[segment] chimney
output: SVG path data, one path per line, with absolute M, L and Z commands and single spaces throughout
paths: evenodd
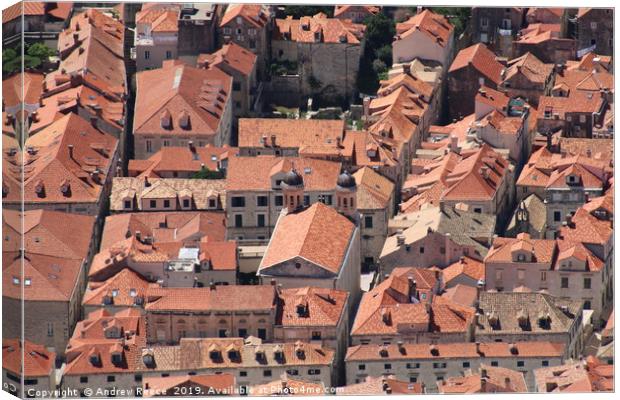
M 68 146 L 69 156 L 72 160 L 74 157 L 74 145 L 70 144 Z
M 74 43 L 77 43 L 79 39 L 79 34 L 78 32 L 74 32 L 72 36 L 73 36 L 73 39 Z
M 216 288 L 216 286 L 214 282 L 212 280 L 211 282 L 210 280 L 209 285 L 210 290 L 215 290 Z
M 144 179 L 144 186 L 146 187 L 150 187 L 151 184 L 150 183 L 147 176 L 145 176 Z
M 480 343 L 481 342 L 475 342 L 476 353 L 480 355 L 482 354 L 481 352 Z
M 450 138 L 450 147 L 451 151 L 457 154 L 461 153 L 460 152 L 460 150 L 458 146 L 458 137 L 456 136 L 451 135 Z
M 270 282 L 271 286 L 276 286 L 276 281 L 275 279 L 271 279 Z
M 400 246 L 404 245 L 405 241 L 405 236 L 401 233 L 396 236 L 397 240 L 397 245 Z
M 363 115 L 364 117 L 368 117 L 370 114 L 369 107 L 370 109 L 370 104 L 371 100 L 370 97 L 366 96 L 363 100 Z
M 546 144 L 547 150 L 551 151 L 552 143 L 552 134 L 551 132 L 547 132 L 546 137 Z
M 90 122 L 93 127 L 96 128 L 97 128 L 97 122 L 98 118 L 95 116 L 91 116 L 90 118 Z
M 481 369 L 480 374 L 480 380 L 481 392 L 484 393 L 486 392 L 487 388 L 488 377 L 487 370 L 485 369 Z
M 136 239 L 137 240 L 141 242 L 141 231 L 135 231 L 135 235 Z
M 190 140 L 188 143 L 189 150 L 193 153 L 197 152 L 196 151 L 196 147 L 194 145 L 193 141 Z
M 271 135 L 270 140 L 271 138 L 271 145 L 272 147 L 276 147 L 276 135 Z
M 411 75 L 411 65 L 409 63 L 405 63 L 402 65 L 403 71 L 403 73 L 407 75 Z

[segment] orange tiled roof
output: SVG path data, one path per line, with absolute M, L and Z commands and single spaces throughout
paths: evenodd
M 335 5 L 334 13 L 334 17 L 336 18 L 341 15 L 349 11 L 362 12 L 369 14 L 377 14 L 380 10 L 379 6 L 361 5 Z
M 485 264 L 493 262 L 497 262 L 501 263 L 508 262 L 512 262 L 512 254 L 513 248 L 527 248 L 533 253 L 533 262 L 542 263 L 551 263 L 557 250 L 556 242 L 554 240 L 538 239 L 532 239 L 527 233 L 523 233 L 514 238 L 509 238 L 499 237 L 494 239 L 492 246 L 484 260 Z
M 259 272 L 268 273 L 269 268 L 280 263 L 298 257 L 302 258 L 323 268 L 327 271 L 336 275 L 338 274 L 342 266 L 356 226 L 348 219 L 332 208 L 319 202 L 306 209 L 281 216 L 278 221 L 277 226 L 272 236 L 259 268 Z
M 401 142 L 389 142 L 366 131 L 346 131 L 344 141 L 343 139 L 344 154 L 349 155 L 353 158 L 356 166 L 379 167 L 396 167 L 400 164 L 398 158 L 405 144 Z
M 10 372 L 15 375 L 26 378 L 35 377 L 46 377 L 50 376 L 55 367 L 55 363 L 56 353 L 48 351 L 45 347 L 26 340 L 2 338 L 2 368 Z
M 477 281 L 485 279 L 485 271 L 483 262 L 467 257 L 461 257 L 460 260 L 450 265 L 442 271 L 444 282 L 447 284 L 459 276 L 464 275 L 469 277 Z
M 138 72 L 137 77 L 137 93 L 134 121 L 134 135 L 181 135 L 198 134 L 206 136 L 215 135 L 218 131 L 223 114 L 230 97 L 232 88 L 232 78 L 220 70 L 205 70 L 174 62 L 164 62 L 164 66 L 160 69 Z M 187 125 L 182 122 L 186 117 Z
M 223 44 L 222 48 L 211 54 L 199 54 L 197 61 L 197 65 L 203 68 L 219 67 L 224 65 L 237 71 L 248 77 L 254 69 L 257 60 L 257 56 L 236 43 Z M 225 68 L 220 68 L 224 71 L 225 71 Z
M 144 323 L 142 311 L 136 308 L 127 308 L 112 314 L 103 307 L 90 313 L 82 320 L 77 323 L 70 341 L 71 347 L 81 344 L 97 342 L 106 342 L 111 338 L 119 338 L 124 337 L 127 342 L 135 342 L 137 338 L 145 335 L 144 328 Z
M 265 155 L 256 157 L 234 157 L 229 160 L 226 181 L 226 188 L 228 192 L 233 191 L 272 190 L 272 177 L 277 174 L 284 174 L 294 168 L 302 174 L 305 191 L 335 190 L 336 182 L 341 170 L 341 163 L 332 161 L 299 157 L 278 157 Z
M 357 210 L 380 209 L 385 209 L 390 206 L 391 202 L 393 203 L 395 184 L 388 179 L 376 172 L 372 168 L 364 167 L 352 174 L 356 181 L 357 190 L 356 194 L 357 198 Z
M 509 61 L 503 77 L 503 81 L 507 81 L 518 75 L 522 75 L 531 82 L 543 84 L 546 82 L 549 76 L 553 71 L 553 65 L 544 63 L 531 53 L 528 52 L 523 55 Z
M 34 136 L 26 139 L 26 148 L 32 150 L 14 154 L 6 151 L 3 155 L 3 190 L 3 200 L 9 202 L 19 202 L 23 199 L 19 189 L 23 171 L 24 185 L 23 200 L 28 203 L 43 204 L 56 202 L 65 203 L 98 203 L 101 195 L 106 178 L 112 171 L 112 161 L 117 150 L 118 140 L 108 134 L 99 131 L 76 114 L 72 113 L 61 118 Z
M 550 24 L 536 23 L 530 25 L 519 32 L 520 36 L 515 41 L 516 43 L 533 44 L 537 44 L 551 40 L 570 40 L 568 39 L 561 39 L 560 36 L 561 26 L 559 23 L 555 24 Z
M 74 290 L 83 262 L 89 251 L 94 221 L 93 217 L 48 210 L 34 210 L 23 213 L 11 210 L 3 210 L 3 230 L 5 239 L 3 243 L 3 296 L 20 299 L 24 290 L 25 300 L 40 301 L 68 301 Z M 19 250 L 22 246 L 22 236 L 25 242 L 26 251 L 23 260 L 23 269 Z
M 233 395 L 235 392 L 236 383 L 235 375 L 227 373 L 221 373 L 219 374 L 199 374 L 161 377 L 159 376 L 145 377 L 143 381 L 144 396 L 148 397 L 172 395 L 186 390 L 190 390 L 194 393 L 205 393 L 223 395 Z
M 499 84 L 501 80 L 501 72 L 503 68 L 502 64 L 496 60 L 496 55 L 483 44 L 479 43 L 460 51 L 456 56 L 450 67 L 449 72 L 450 73 L 466 67 L 470 65 L 487 78 L 496 84 Z
M 268 311 L 275 308 L 277 295 L 275 287 L 271 285 L 258 285 L 250 287 L 239 285 L 223 285 L 203 288 L 193 288 L 189 290 L 185 288 L 148 288 L 147 293 L 147 301 L 145 308 L 147 312 L 178 311 L 191 311 L 208 310 L 213 312 L 218 310 L 227 311 L 242 311 L 257 310 Z
M 551 392 L 555 393 L 562 392 L 612 392 L 614 387 L 613 382 L 613 365 L 608 365 L 602 364 L 596 357 L 589 356 L 586 360 L 573 362 L 563 365 L 545 368 L 541 368 L 534 371 L 535 375 L 536 385 L 539 392 L 547 393 Z
M 279 379 L 268 383 L 250 386 L 249 391 L 249 395 L 254 396 L 286 396 L 290 395 L 309 396 L 313 395 L 316 396 L 325 395 L 327 390 L 324 384 L 320 382 L 314 382 L 290 378 L 286 372 Z
M 221 170 L 221 165 L 223 161 L 238 154 L 238 148 L 233 148 L 226 145 L 222 147 L 218 147 L 208 144 L 203 147 L 163 147 L 147 160 L 129 160 L 128 170 L 130 176 L 156 178 L 160 178 L 163 173 L 182 172 L 197 172 L 201 171 L 203 165 L 211 171 Z
M 560 230 L 560 234 L 563 239 L 573 242 L 579 242 L 587 244 L 605 245 L 613 235 L 613 221 L 609 220 L 599 219 L 583 208 L 579 208 L 571 219 L 571 224 L 567 226 L 563 226 Z
M 178 5 L 168 4 L 150 4 L 146 3 L 142 8 L 135 16 L 136 22 L 138 24 L 149 24 L 152 32 L 178 32 L 178 21 L 180 14 L 180 8 Z
M 280 303 L 282 306 L 276 317 L 276 325 L 281 325 L 285 327 L 310 326 L 330 326 L 335 327 L 341 322 L 346 309 L 345 305 L 348 300 L 348 293 L 344 291 L 320 288 L 316 287 L 306 287 L 302 288 L 284 289 L 279 293 Z
M 2 95 L 4 107 L 9 108 L 16 107 L 23 103 L 29 105 L 34 104 L 38 104 L 43 90 L 44 75 L 39 73 L 31 72 L 30 71 L 15 74 L 8 78 L 3 80 L 2 85 Z
M 13 5 L 2 10 L 2 23 L 4 24 L 9 22 L 19 17 L 24 16 L 43 16 L 45 13 L 45 4 L 46 3 L 42 2 L 21 1 Z
M 144 299 L 148 288 L 153 285 L 148 282 L 137 273 L 126 267 L 117 274 L 103 282 L 89 282 L 88 288 L 84 294 L 82 302 L 83 306 L 101 306 L 104 302 L 104 297 L 111 296 L 114 292 L 116 295 L 112 297 L 113 306 L 126 307 L 133 307 L 136 303 L 137 299 Z
M 462 394 L 485 393 L 524 393 L 528 392 L 524 377 L 522 372 L 500 367 L 493 367 L 481 364 L 480 369 L 480 373 L 456 377 L 450 377 L 438 384 L 438 392 L 444 394 Z
M 254 4 L 232 4 L 228 5 L 220 23 L 220 28 L 239 17 L 253 26 L 260 28 L 266 26 L 270 18 L 270 13 L 268 7 L 264 5 Z
M 377 93 L 381 97 L 386 96 L 402 86 L 405 86 L 410 92 L 420 95 L 423 101 L 428 102 L 433 94 L 435 89 L 433 85 L 418 78 L 413 74 L 401 73 L 390 79 L 380 81 L 380 87 Z
M 476 103 L 480 102 L 488 105 L 492 107 L 505 113 L 507 112 L 508 106 L 510 99 L 505 93 L 498 91 L 486 86 L 481 86 L 476 95 L 475 100 Z
M 422 383 L 411 383 L 396 379 L 391 375 L 389 376 L 375 377 L 367 376 L 364 381 L 356 384 L 347 385 L 339 388 L 338 395 L 373 395 L 396 394 L 408 395 L 424 393 L 424 387 Z
M 342 20 L 334 18 L 328 18 L 323 14 L 320 13 L 311 17 L 305 16 L 300 19 L 295 19 L 291 16 L 287 16 L 286 19 L 275 19 L 276 25 L 273 34 L 274 40 L 283 40 L 296 42 L 313 43 L 339 43 L 360 44 L 365 30 L 365 26 L 361 24 L 355 24 L 348 20 Z
M 415 31 L 420 30 L 444 48 L 447 44 L 454 30 L 454 28 L 443 15 L 437 14 L 427 9 L 411 17 L 407 21 L 396 24 L 396 31 L 397 33 L 396 40 L 409 36 Z
M 252 148 L 272 146 L 274 135 L 275 137 L 275 146 L 283 148 L 298 148 L 301 153 L 306 146 L 321 146 L 338 151 L 338 142 L 343 137 L 345 125 L 343 120 L 288 119 L 266 118 L 240 118 L 239 123 L 239 147 L 248 147 Z
M 530 357 L 554 357 L 561 358 L 564 353 L 565 344 L 545 341 L 515 342 L 516 354 L 511 351 L 511 344 L 504 342 L 490 342 L 477 344 L 469 342 L 461 343 L 420 344 L 406 343 L 402 345 L 400 350 L 398 344 L 382 345 L 360 345 L 349 347 L 345 359 L 347 361 L 370 361 L 408 359 L 427 359 L 476 358 L 484 357 L 489 358 Z M 432 347 L 436 350 L 434 355 L 431 351 Z

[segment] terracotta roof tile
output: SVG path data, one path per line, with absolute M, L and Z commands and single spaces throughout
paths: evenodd
M 509 343 L 496 342 L 480 343 L 478 347 L 475 343 L 439 343 L 434 345 L 437 351 L 435 355 L 431 353 L 431 344 L 420 344 L 406 343 L 402 344 L 403 351 L 400 350 L 397 344 L 383 345 L 360 345 L 349 347 L 345 361 L 371 361 L 407 359 L 425 359 L 482 358 L 547 357 L 555 357 L 559 358 L 563 356 L 565 344 L 545 341 L 514 342 L 518 354 L 511 352 Z M 387 356 L 381 356 L 381 350 L 387 350 Z
M 285 327 L 310 326 L 330 326 L 335 327 L 341 322 L 346 310 L 345 304 L 348 300 L 348 293 L 343 291 L 312 287 L 303 287 L 305 288 L 284 289 L 279 294 L 282 307 L 276 318 L 276 325 L 281 325 Z M 301 305 L 302 309 L 297 308 Z
M 27 340 L 23 341 L 19 339 L 11 339 L 3 338 L 2 343 L 2 368 L 18 376 L 26 378 L 33 377 L 49 377 L 54 369 L 56 354 L 46 350 L 45 346 L 36 344 Z
M 4 24 L 9 22 L 19 17 L 24 16 L 41 16 L 45 14 L 45 4 L 46 3 L 42 2 L 21 1 L 13 5 L 2 10 L 2 23 Z
M 361 24 L 355 24 L 348 20 L 342 20 L 334 18 L 328 18 L 323 14 L 318 14 L 311 17 L 305 16 L 300 19 L 293 19 L 292 15 L 284 19 L 276 19 L 273 35 L 273 40 L 279 40 L 309 43 L 339 43 L 360 44 L 365 30 L 365 26 Z
M 102 282 L 89 282 L 87 290 L 84 294 L 82 304 L 85 306 L 100 306 L 104 304 L 104 297 L 117 293 L 112 299 L 113 305 L 119 307 L 131 307 L 136 305 L 136 301 L 143 301 L 135 299 L 144 299 L 148 288 L 154 285 L 150 283 L 129 268 L 126 268 L 117 274 Z
M 319 382 L 314 382 L 290 378 L 285 372 L 279 379 L 265 384 L 250 386 L 249 391 L 249 395 L 254 396 L 286 396 L 290 395 L 309 396 L 318 396 L 327 394 L 327 390 L 324 384 Z
M 466 276 L 477 281 L 485 279 L 485 271 L 483 262 L 468 257 L 461 257 L 461 259 L 447 267 L 442 271 L 444 283 L 449 284 L 454 279 L 455 279 L 462 275 Z
M 380 209 L 385 209 L 389 207 L 391 202 L 393 204 L 395 184 L 369 167 L 363 167 L 354 173 L 353 176 L 356 180 L 357 188 L 356 197 L 357 195 L 357 207 L 359 210 Z
M 17 190 L 11 190 L 11 185 L 17 189 L 23 170 L 24 178 L 24 200 L 28 203 L 42 204 L 49 203 L 99 203 L 104 183 L 113 166 L 112 161 L 117 150 L 118 140 L 112 136 L 97 130 L 76 114 L 70 114 L 61 118 L 34 136 L 26 139 L 26 148 L 32 148 L 30 152 L 18 153 L 12 156 L 6 151 L 3 155 L 3 180 L 10 190 L 2 196 L 6 202 L 21 202 L 21 193 Z
M 262 28 L 267 24 L 270 18 L 270 13 L 268 7 L 264 5 L 254 4 L 232 4 L 228 5 L 220 23 L 221 28 L 238 17 L 242 17 L 245 21 L 258 28 Z
M 232 87 L 232 77 L 218 69 L 210 70 L 195 68 L 181 63 L 165 62 L 161 69 L 139 72 L 136 77 L 137 85 L 137 94 L 134 121 L 134 135 L 186 135 L 190 134 L 208 137 L 213 136 L 218 132 L 224 111 L 231 95 Z M 182 125 L 181 118 L 185 114 L 189 119 L 188 125 Z
M 546 64 L 539 60 L 536 56 L 529 52 L 508 62 L 505 73 L 503 77 L 503 81 L 508 81 L 517 75 L 521 75 L 531 82 L 542 84 L 545 84 L 550 74 L 552 74 L 554 66 L 551 64 Z
M 369 14 L 377 14 L 380 10 L 379 6 L 364 5 L 335 5 L 334 13 L 334 17 L 337 18 L 341 15 L 349 11 L 362 12 Z
M 256 65 L 257 56 L 236 43 L 223 44 L 222 48 L 211 54 L 202 54 L 198 56 L 197 65 L 203 68 L 208 68 L 219 67 L 223 65 L 238 71 L 244 75 L 250 76 Z M 225 68 L 220 68 L 224 71 L 225 71 Z
M 613 365 L 604 365 L 599 360 L 591 356 L 583 361 L 576 361 L 563 365 L 545 368 L 541 368 L 534 371 L 537 388 L 538 392 L 548 393 L 567 392 L 612 392 L 614 388 L 613 381 Z
M 394 376 L 380 377 L 367 376 L 365 381 L 355 384 L 347 385 L 339 388 L 337 395 L 374 395 L 397 394 L 405 395 L 422 394 L 424 393 L 424 386 L 420 383 L 412 383 L 395 379 Z
M 341 163 L 339 162 L 299 157 L 278 157 L 265 155 L 256 157 L 234 157 L 230 159 L 227 170 L 226 185 L 226 191 L 250 191 L 254 190 L 267 191 L 272 190 L 272 177 L 278 174 L 283 175 L 294 168 L 302 173 L 305 190 L 311 191 L 330 190 L 335 189 L 338 176 L 341 170 Z
M 460 377 L 450 377 L 443 381 L 438 386 L 438 392 L 444 394 L 462 394 L 485 393 L 524 393 L 528 392 L 523 373 L 522 372 L 500 367 L 493 367 L 482 364 L 480 367 L 480 373 L 473 374 Z
M 274 135 L 275 137 L 275 146 L 283 148 L 299 148 L 301 153 L 304 147 L 318 145 L 338 151 L 338 143 L 342 140 L 345 125 L 343 120 L 286 119 L 268 118 L 240 118 L 239 123 L 239 147 L 255 148 L 272 146 Z
M 8 78 L 3 80 L 2 85 L 2 92 L 3 104 L 5 108 L 21 107 L 22 104 L 27 105 L 38 104 L 43 88 L 44 75 L 42 74 L 31 72 L 24 72 L 15 74 Z
M 259 268 L 259 272 L 268 273 L 269 268 L 280 263 L 297 257 L 301 257 L 320 266 L 331 273 L 337 275 L 342 266 L 356 226 L 348 219 L 332 208 L 321 203 L 316 203 L 306 209 L 281 216 L 274 231 Z
M 456 56 L 450 67 L 449 72 L 450 73 L 466 67 L 470 65 L 490 80 L 496 84 L 499 84 L 501 80 L 501 72 L 503 68 L 502 64 L 497 61 L 494 53 L 487 48 L 484 44 L 479 43 L 460 51 Z
M 277 293 L 273 285 L 259 285 L 250 287 L 239 285 L 224 285 L 211 287 L 186 289 L 188 288 L 148 288 L 147 293 L 147 301 L 145 308 L 147 312 L 178 311 L 197 311 L 201 310 L 218 311 L 240 311 L 257 310 L 266 311 L 273 310 L 276 306 Z
M 404 22 L 396 24 L 396 31 L 397 33 L 396 40 L 410 35 L 415 31 L 420 30 L 443 47 L 447 45 L 454 30 L 454 28 L 443 15 L 437 14 L 427 9 L 426 9 Z
M 199 374 L 161 377 L 157 376 L 147 377 L 143 378 L 143 386 L 145 397 L 164 396 L 187 390 L 187 388 L 196 388 L 192 390 L 193 393 L 205 393 L 223 395 L 231 395 L 235 393 L 236 381 L 234 374 L 225 373 L 221 374 Z

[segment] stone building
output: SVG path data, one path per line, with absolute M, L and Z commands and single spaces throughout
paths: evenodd
M 42 346 L 62 358 L 68 340 L 76 323 L 81 317 L 81 303 L 86 281 L 86 276 L 98 239 L 94 231 L 95 217 L 45 210 L 34 210 L 23 213 L 10 210 L 3 210 L 3 230 L 4 234 L 3 251 L 3 338 L 22 338 Z
M 420 270 L 413 268 L 396 268 L 388 278 L 363 296 L 351 330 L 351 345 L 382 344 L 386 345 L 399 342 L 410 343 L 443 343 L 466 342 L 473 340 L 474 326 L 474 308 L 459 305 L 436 295 L 440 292 L 442 285 L 434 271 Z M 418 280 L 421 287 L 427 286 L 427 290 L 418 290 Z
M 332 207 L 336 207 L 338 193 L 343 192 L 337 186 L 342 164 L 336 162 L 306 158 L 262 156 L 260 157 L 236 157 L 229 160 L 226 183 L 227 202 L 226 207 L 228 215 L 227 224 L 227 237 L 241 242 L 248 239 L 266 242 L 271 236 L 282 209 L 289 206 L 288 195 L 295 185 L 287 185 L 287 181 L 299 177 L 301 193 L 297 193 L 300 197 L 300 205 L 308 206 L 315 203 L 320 202 Z
M 584 344 L 582 316 L 582 302 L 577 300 L 570 300 L 540 293 L 524 292 L 482 292 L 479 297 L 477 310 L 478 316 L 475 333 L 476 341 L 483 342 L 505 342 L 510 343 L 532 341 L 538 342 L 545 341 L 561 343 L 565 350 L 564 358 L 574 358 L 581 354 Z
M 226 206 L 225 179 L 196 179 L 160 178 L 114 177 L 110 197 L 110 212 L 165 211 L 223 211 Z
M 104 213 L 107 198 L 110 192 L 113 177 L 116 173 L 118 158 L 118 140 L 112 136 L 98 130 L 78 115 L 71 113 L 61 117 L 36 135 L 25 140 L 25 152 L 18 151 L 17 147 L 5 149 L 3 153 L 3 161 L 6 166 L 3 170 L 3 205 L 9 209 L 38 209 L 54 210 L 94 216 L 98 216 Z M 22 167 L 28 165 L 22 176 Z
M 606 55 L 613 55 L 613 36 L 613 18 L 614 10 L 611 8 L 579 8 L 576 18 L 576 26 L 577 48 L 579 50 L 593 48 L 597 54 Z
M 392 55 L 394 63 L 403 63 L 410 62 L 415 59 L 420 59 L 424 61 L 434 61 L 440 63 L 444 68 L 450 63 L 454 45 L 454 28 L 443 15 L 437 14 L 427 9 L 400 23 L 396 24 L 396 35 L 395 40 L 392 44 Z
M 472 43 L 484 43 L 495 52 L 509 58 L 511 49 L 510 47 L 514 37 L 524 23 L 524 8 L 516 7 L 473 7 L 471 19 Z
M 395 185 L 388 179 L 368 167 L 363 167 L 353 174 L 357 187 L 356 196 L 357 208 L 360 214 L 360 225 L 362 260 L 367 267 L 374 264 L 378 261 L 384 243 L 388 233 L 388 223 L 390 218 L 394 215 L 395 197 Z
M 476 288 L 478 291 L 485 280 L 485 270 L 484 265 L 481 261 L 468 257 L 463 256 L 456 262 L 443 269 L 441 273 L 442 281 L 446 290 L 454 287 L 458 285 L 463 285 Z
M 177 21 L 179 20 L 181 6 L 177 4 L 168 4 L 144 3 L 142 7 L 141 11 L 136 14 L 136 25 L 134 42 L 136 67 L 139 71 L 161 68 L 164 60 L 178 59 L 178 51 L 179 29 Z
M 466 372 L 464 376 L 460 377 L 451 377 L 438 383 L 438 392 L 442 394 L 457 394 L 492 393 L 524 393 L 528 392 L 527 386 L 522 372 L 513 369 L 498 367 L 492 367 L 485 364 L 481 364 L 478 374 L 472 371 Z
M 613 366 L 602 364 L 600 360 L 590 355 L 586 360 L 572 361 L 563 365 L 557 366 L 552 366 L 540 368 L 534 371 L 535 375 L 536 391 L 542 393 L 568 393 L 577 391 L 586 393 L 595 392 L 612 392 L 614 387 L 613 376 Z
M 459 343 L 399 343 L 386 345 L 380 344 L 358 345 L 350 347 L 345 358 L 346 367 L 347 385 L 362 382 L 368 377 L 377 377 L 391 374 L 397 379 L 415 383 L 423 383 L 428 393 L 437 393 L 437 382 L 462 375 L 464 369 L 478 370 L 482 364 L 517 370 L 523 374 L 530 390 L 534 387 L 534 370 L 541 367 L 561 365 L 564 359 L 564 344 L 540 341 L 533 342 L 499 343 L 494 342 L 484 343 L 473 342 Z
M 533 7 L 532 7 L 528 9 L 526 15 L 526 20 L 528 24 L 540 23 L 547 24 L 558 24 L 562 22 L 562 19 L 565 12 L 564 8 Z
M 291 15 L 285 19 L 276 19 L 274 31 L 271 39 L 272 47 L 272 65 L 292 65 L 284 75 L 272 76 L 272 91 L 271 96 L 276 97 L 288 95 L 288 99 L 282 98 L 285 102 L 294 103 L 306 98 L 318 96 L 325 101 L 335 103 L 351 100 L 357 93 L 357 76 L 364 46 L 363 37 L 365 25 L 355 24 L 348 20 L 330 18 L 320 13 L 311 17 L 306 15 L 300 19 L 293 19 Z
M 457 54 L 448 71 L 448 102 L 450 117 L 457 120 L 474 112 L 474 104 L 470 101 L 463 101 L 463 99 L 473 99 L 481 86 L 486 86 L 496 90 L 501 81 L 501 72 L 504 66 L 496 60 L 496 55 L 482 43 L 479 43 L 462 50 Z
M 222 46 L 222 48 L 211 54 L 201 54 L 197 60 L 197 65 L 202 68 L 209 69 L 218 68 L 233 78 L 232 99 L 235 118 L 248 116 L 252 113 L 260 111 L 260 107 L 262 92 L 262 82 L 257 81 L 257 58 L 255 54 L 233 42 Z
M 516 58 L 524 55 L 529 52 L 545 63 L 559 63 L 575 59 L 577 55 L 576 43 L 575 39 L 563 37 L 561 33 L 561 24 L 543 24 L 537 23 L 532 24 L 520 31 L 517 37 L 512 43 L 512 57 Z
M 220 146 L 230 143 L 231 128 L 233 115 L 232 96 L 233 79 L 229 75 L 218 69 L 208 70 L 195 68 L 177 61 L 170 60 L 163 63 L 162 69 L 139 72 L 136 76 L 136 101 L 133 126 L 134 142 L 134 155 L 136 159 L 147 159 L 162 148 L 171 146 L 186 147 L 190 141 L 199 148 L 209 144 Z
M 497 238 L 484 261 L 485 267 L 485 285 L 487 289 L 495 289 L 499 291 L 512 291 L 522 286 L 532 291 L 545 290 L 550 295 L 582 302 L 584 310 L 592 310 L 592 321 L 597 325 L 600 314 L 608 304 L 609 299 L 608 287 L 612 269 L 599 257 L 577 241 L 560 240 L 532 239 L 525 233 L 521 233 L 515 238 Z
M 499 87 L 504 90 L 509 97 L 522 97 L 530 104 L 537 106 L 539 101 L 539 97 L 545 95 L 549 95 L 551 91 L 554 77 L 554 65 L 543 63 L 531 53 L 527 53 L 522 56 L 511 60 L 507 64 L 501 75 L 502 81 Z
M 463 256 L 469 256 L 481 260 L 486 254 L 488 247 L 491 243 L 495 228 L 495 215 L 484 214 L 447 207 L 429 207 L 418 212 L 398 215 L 390 225 L 389 235 L 386 240 L 380 256 L 380 268 L 383 273 L 390 273 L 394 267 L 401 265 L 415 265 L 424 268 L 434 266 L 444 268 L 459 260 Z
M 273 27 L 273 18 L 269 6 L 256 4 L 229 4 L 226 8 L 220 20 L 217 32 L 220 46 L 226 43 L 235 43 L 257 55 L 257 76 L 260 81 L 264 80 L 267 75 L 267 69 L 269 61 L 271 58 L 271 48 L 270 37 Z
M 27 340 L 15 339 L 9 339 L 4 337 L 2 342 L 2 376 L 3 390 L 19 398 L 33 397 L 56 390 L 57 384 L 55 364 L 56 354 L 47 350 L 44 346 L 33 343 Z
M 292 179 L 287 179 L 287 185 L 291 190 L 285 192 L 285 203 L 287 207 L 281 213 L 266 251 L 261 261 L 257 274 L 261 282 L 274 279 L 285 288 L 295 288 L 309 286 L 335 289 L 348 291 L 350 295 L 349 310 L 354 310 L 361 294 L 360 283 L 360 234 L 359 227 L 347 217 L 356 209 L 347 205 L 355 202 L 355 193 L 339 192 L 336 197 L 337 210 L 318 202 L 307 208 L 302 207 L 302 196 L 295 193 Z

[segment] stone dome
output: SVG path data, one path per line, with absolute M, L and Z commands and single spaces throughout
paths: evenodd
M 288 186 L 299 186 L 303 185 L 303 179 L 301 175 L 294 169 L 292 169 L 284 176 L 283 183 L 287 185 Z
M 343 173 L 339 175 L 337 181 L 337 185 L 342 188 L 352 188 L 356 186 L 356 182 L 354 177 L 347 171 L 344 171 Z

